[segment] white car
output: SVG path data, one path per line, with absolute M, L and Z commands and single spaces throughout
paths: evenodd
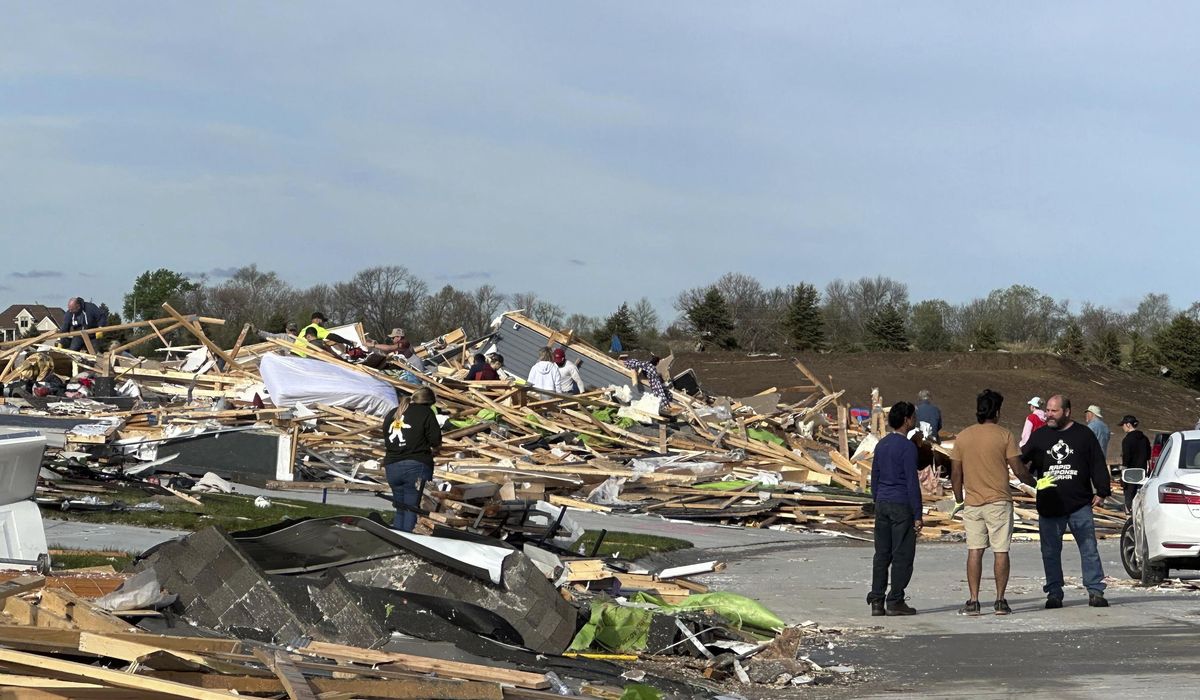
M 1129 575 L 1147 585 L 1156 585 L 1166 578 L 1170 569 L 1200 569 L 1200 429 L 1172 433 L 1149 474 L 1143 468 L 1129 468 L 1124 470 L 1121 477 L 1127 489 L 1131 484 L 1140 487 L 1131 505 L 1131 513 L 1122 531 L 1121 542 L 1122 563 Z

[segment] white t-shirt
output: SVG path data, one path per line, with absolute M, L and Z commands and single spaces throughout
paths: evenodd
M 571 361 L 567 359 L 562 366 L 557 366 L 560 375 L 560 379 L 558 383 L 558 393 L 570 393 L 576 389 L 580 392 L 584 392 L 584 383 L 575 364 Z

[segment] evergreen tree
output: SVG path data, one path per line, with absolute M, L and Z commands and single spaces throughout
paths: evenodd
M 1149 374 L 1156 374 L 1159 366 L 1155 359 L 1154 350 L 1152 346 L 1145 342 L 1139 333 L 1135 332 L 1130 335 L 1129 365 L 1131 369 L 1137 372 Z
M 867 348 L 871 350 L 888 351 L 909 351 L 909 343 L 905 327 L 905 317 L 896 306 L 888 304 L 882 307 L 869 319 L 866 325 L 867 337 Z
M 600 347 L 608 347 L 612 336 L 616 335 L 620 338 L 622 346 L 625 350 L 637 349 L 639 345 L 639 339 L 634 327 L 633 315 L 627 304 L 623 303 L 613 314 L 606 319 L 604 323 L 596 332 L 594 337 Z
M 981 321 L 975 328 L 972 333 L 971 342 L 976 350 L 987 351 L 993 351 L 999 349 L 999 342 L 996 330 L 993 324 L 988 321 Z
M 1102 332 L 1089 349 L 1093 360 L 1102 365 L 1113 367 L 1119 367 L 1121 363 L 1121 354 L 1120 339 L 1115 329 L 1110 328 Z
M 785 319 L 785 325 L 793 348 L 797 350 L 818 350 L 824 345 L 825 339 L 823 315 L 819 305 L 819 294 L 813 284 L 801 283 L 794 288 Z
M 729 308 L 723 295 L 715 288 L 709 288 L 700 302 L 687 311 L 686 316 L 689 323 L 704 343 L 712 343 L 723 349 L 733 349 L 737 347 L 737 341 L 733 334 L 734 326 Z
M 199 286 L 183 275 L 165 268 L 161 268 L 157 270 L 144 272 L 136 278 L 132 291 L 124 296 L 123 315 L 130 322 L 158 318 L 165 315 L 161 307 L 164 302 L 172 302 L 181 294 L 194 290 Z
M 1072 320 L 1068 324 L 1063 332 L 1055 349 L 1062 355 L 1073 358 L 1079 358 L 1085 352 L 1085 343 L 1082 331 L 1078 323 Z
M 1200 388 L 1200 323 L 1183 314 L 1179 314 L 1165 327 L 1155 335 L 1156 354 L 1160 364 L 1171 370 L 1171 376 L 1178 381 L 1192 388 Z

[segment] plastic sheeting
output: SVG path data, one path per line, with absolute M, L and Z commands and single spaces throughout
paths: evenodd
M 275 406 L 290 406 L 300 403 L 314 405 L 319 403 L 363 412 L 381 417 L 398 404 L 396 392 L 392 386 L 368 375 L 314 359 L 277 355 L 266 355 L 261 360 L 260 371 Z

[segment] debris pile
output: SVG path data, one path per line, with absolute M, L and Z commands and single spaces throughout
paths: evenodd
M 282 489 L 347 489 L 391 494 L 382 468 L 381 416 L 423 384 L 434 390 L 444 433 L 434 480 L 421 505 L 420 531 L 442 525 L 495 535 L 518 528 L 551 528 L 563 508 L 639 512 L 672 518 L 755 527 L 799 528 L 867 538 L 873 523 L 867 490 L 873 441 L 882 434 L 883 406 L 877 394 L 864 425 L 853 419 L 845 397 L 799 362 L 795 363 L 810 384 L 783 389 L 806 397 L 783 405 L 778 387 L 741 399 L 706 396 L 689 370 L 671 376 L 670 357 L 658 363 L 616 359 L 516 312 L 500 315 L 488 337 L 469 340 L 460 329 L 415 348 L 415 365 L 400 354 L 375 358 L 298 346 L 292 336 L 267 334 L 256 344 L 247 326 L 232 349 L 219 348 L 202 329 L 224 321 L 181 314 L 166 304 L 167 317 L 116 328 L 148 327 L 152 332 L 101 353 L 49 348 L 48 343 L 81 333 L 52 333 L 0 346 L 0 382 L 14 395 L 0 424 L 35 427 L 51 437 L 50 445 L 74 456 L 73 469 L 103 478 L 147 478 L 160 471 L 203 477 L 207 474 Z M 519 379 L 536 362 L 538 349 L 558 347 L 577 364 L 586 387 L 575 395 L 536 389 Z M 178 358 L 154 361 L 128 355 L 128 348 L 172 332 L 187 332 L 199 344 L 175 349 Z M 958 536 L 962 524 L 949 513 L 949 498 L 928 492 L 925 537 Z M 505 355 L 505 380 L 465 381 L 474 353 Z M 1018 532 L 1037 529 L 1031 499 L 1018 495 Z M 1099 510 L 1097 524 L 1102 536 L 1120 530 L 1120 513 Z M 926 446 L 927 462 L 946 473 L 949 453 L 941 445 Z M 358 324 L 332 329 L 353 344 L 366 337 Z M 61 395 L 37 396 L 31 392 L 47 384 L 63 384 Z M 49 503 L 66 496 L 43 487 L 40 495 Z

